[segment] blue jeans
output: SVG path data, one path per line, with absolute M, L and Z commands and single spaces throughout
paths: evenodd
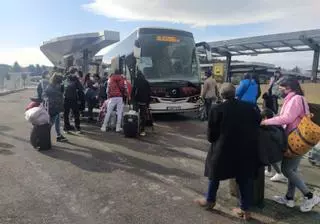
M 276 172 L 276 173 L 281 174 L 281 169 L 280 171 L 279 163 L 273 163 L 275 164 L 268 165 L 268 172 L 271 172 L 272 170 L 273 167 L 274 169 Z
M 240 196 L 240 208 L 244 211 L 248 211 L 251 205 L 252 200 L 253 188 L 253 180 L 252 180 L 248 178 L 236 178 L 236 181 L 239 186 Z M 220 182 L 221 181 L 209 180 L 207 196 L 206 197 L 207 202 L 216 202 L 216 197 Z
M 55 127 L 55 128 L 57 136 L 61 136 L 60 125 L 60 114 L 56 114 L 58 115 L 55 115 L 51 117 L 50 118 L 51 125 L 53 125 L 54 123 Z
M 285 195 L 289 198 L 294 198 L 295 194 L 295 189 L 297 188 L 305 195 L 310 192 L 310 190 L 306 185 L 297 172 L 297 169 L 299 165 L 302 158 L 302 156 L 297 156 L 299 157 L 289 158 L 285 158 L 283 159 L 281 168 L 282 172 L 288 179 L 288 186 L 287 195 Z

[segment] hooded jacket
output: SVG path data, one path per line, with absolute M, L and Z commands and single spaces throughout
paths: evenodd
M 124 79 L 121 74 L 112 74 L 108 81 L 107 92 L 107 96 L 108 98 L 121 97 L 125 97 L 126 93 L 126 88 Z
M 55 86 L 51 84 L 49 84 L 45 91 L 45 93 L 44 97 L 46 97 L 48 101 L 48 110 L 49 114 L 51 117 L 56 115 L 63 111 L 63 94 L 61 90 L 61 86 L 59 85 Z
M 285 97 L 284 102 L 279 115 L 269 119 L 265 120 L 264 123 L 266 125 L 272 125 L 283 126 L 285 129 L 287 135 L 298 126 L 304 115 L 310 113 L 308 104 L 304 97 L 296 94 L 292 92 Z
M 134 83 L 131 93 L 131 98 L 132 98 L 134 102 L 139 103 L 149 104 L 151 99 L 151 89 L 149 83 L 144 77 L 143 75 L 138 75 Z
M 78 78 L 74 75 L 69 75 L 65 83 L 65 92 L 64 97 L 66 100 L 70 100 L 75 101 L 79 100 L 79 94 L 78 92 L 82 91 L 83 93 L 83 87 L 80 82 Z
M 256 104 L 259 96 L 259 86 L 254 79 L 245 79 L 241 81 L 240 84 L 236 90 L 236 95 L 239 100 L 249 103 L 254 104 Z

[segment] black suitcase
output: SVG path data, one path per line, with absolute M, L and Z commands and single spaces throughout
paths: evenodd
M 31 130 L 30 141 L 31 145 L 36 149 L 43 150 L 47 150 L 51 149 L 51 125 L 49 124 L 46 124 L 42 125 L 34 125 L 32 131 Z
M 133 111 L 135 110 L 131 110 L 128 112 L 124 113 L 123 122 L 123 130 L 125 137 L 137 137 L 137 136 L 139 133 L 139 127 L 140 121 L 139 112 Z

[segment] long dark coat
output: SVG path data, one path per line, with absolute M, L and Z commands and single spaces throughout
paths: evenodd
M 259 140 L 259 128 L 261 120 L 259 112 L 250 104 L 236 100 L 229 100 L 213 107 L 210 114 L 208 124 L 208 141 L 212 144 L 207 155 L 205 169 L 205 176 L 212 180 L 223 180 L 238 177 L 247 177 L 254 178 L 256 174 L 259 164 L 258 154 Z

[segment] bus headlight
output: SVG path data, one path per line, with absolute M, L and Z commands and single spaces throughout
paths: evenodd
M 156 103 L 160 103 L 160 101 L 156 98 L 152 97 L 150 103 L 152 104 Z
M 197 103 L 199 101 L 200 97 L 201 96 L 193 96 L 189 98 L 188 101 L 188 102 L 193 103 Z

